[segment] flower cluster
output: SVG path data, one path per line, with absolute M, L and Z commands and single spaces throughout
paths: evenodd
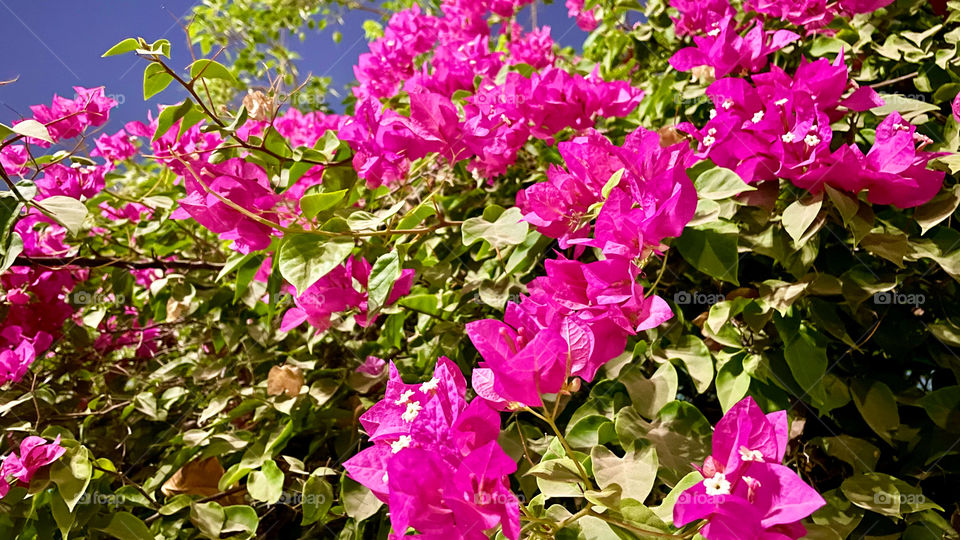
M 12 452 L 4 457 L 0 466 L 0 499 L 6 496 L 12 486 L 18 483 L 22 485 L 28 485 L 38 469 L 52 463 L 58 459 L 65 453 L 66 449 L 60 446 L 60 439 L 59 435 L 53 442 L 47 442 L 44 438 L 35 436 L 28 436 L 20 443 L 19 454 Z
M 63 333 L 63 324 L 77 312 L 68 300 L 77 284 L 87 279 L 89 270 L 70 267 L 52 269 L 39 267 L 13 266 L 0 277 L 0 289 L 5 300 L 3 321 L 0 325 L 0 383 L 20 380 L 34 361 Z M 36 190 L 33 200 L 41 203 L 49 197 L 60 196 L 85 201 L 104 191 L 106 175 L 116 167 L 116 162 L 130 158 L 136 151 L 136 146 L 128 131 L 121 130 L 113 135 L 100 135 L 90 156 L 104 158 L 104 163 L 66 165 L 64 160 L 40 164 L 31 158 L 27 145 L 50 146 L 48 142 L 27 137 L 22 142 L 6 145 L 0 153 L 0 165 L 8 175 L 34 179 Z M 52 105 L 33 105 L 34 120 L 44 124 L 54 144 L 81 137 L 90 128 L 100 127 L 108 121 L 110 110 L 118 104 L 105 95 L 103 87 L 90 89 L 75 87 L 76 97 L 72 99 L 54 95 Z M 76 249 L 67 243 L 67 230 L 53 219 L 33 207 L 17 221 L 14 231 L 23 241 L 23 255 L 30 257 L 63 257 L 75 253 Z M 136 222 L 151 210 L 137 203 L 129 203 L 117 210 L 102 203 L 104 214 L 113 220 L 122 216 Z M 151 336 L 134 333 L 126 337 L 127 344 L 148 348 Z M 90 234 L 104 234 L 103 229 Z
M 931 141 L 895 112 L 885 118 L 878 127 L 872 148 L 864 155 L 855 143 L 834 145 L 831 126 L 851 111 L 865 111 L 885 104 L 879 95 L 870 87 L 858 87 L 850 80 L 842 51 L 832 63 L 825 58 L 803 62 L 792 76 L 777 66 L 772 66 L 768 72 L 753 74 L 750 80 L 727 76 L 712 83 L 706 92 L 715 106 L 709 121 L 699 130 L 687 123 L 677 128 L 690 133 L 700 142 L 698 156 L 735 171 L 748 183 L 784 178 L 813 192 L 822 191 L 824 185 L 855 194 L 867 189 L 869 201 L 876 204 L 894 204 L 905 209 L 925 203 L 939 191 L 946 174 L 926 169 L 927 162 L 941 154 L 921 150 Z
M 345 263 L 337 267 L 299 294 L 292 286 L 287 285 L 287 290 L 294 298 L 295 306 L 285 312 L 281 325 L 281 331 L 290 331 L 306 321 L 321 333 L 332 325 L 332 314 L 358 310 L 353 319 L 359 326 L 366 327 L 374 322 L 368 315 L 368 300 L 367 285 L 371 270 L 371 264 L 362 257 L 350 257 Z M 386 301 L 386 305 L 392 304 L 410 292 L 414 277 L 414 271 L 406 268 L 394 284 Z
M 807 533 L 800 521 L 825 504 L 821 496 L 792 470 L 782 464 L 789 440 L 789 432 L 786 410 L 765 415 L 752 398 L 747 397 L 732 407 L 716 425 L 713 436 L 712 453 L 699 470 L 705 479 L 681 493 L 674 507 L 674 524 L 679 527 L 700 519 L 706 519 L 708 524 L 699 532 L 708 540 L 737 540 L 747 538 L 800 538 Z
M 560 392 L 570 375 L 591 382 L 601 366 L 624 351 L 628 336 L 657 326 L 674 315 L 664 300 L 656 296 L 646 296 L 637 281 L 641 270 L 636 262 L 661 249 L 664 237 L 677 236 L 696 211 L 696 193 L 686 171 L 694 156 L 685 143 L 662 149 L 657 133 L 640 129 L 630 134 L 620 148 L 595 131 L 559 146 L 568 168 L 553 167 L 548 174 L 548 181 L 530 187 L 518 194 L 518 207 L 524 211 L 524 218 L 546 234 L 561 239 L 561 245 L 589 245 L 599 248 L 606 259 L 587 263 L 562 258 L 545 262 L 546 275 L 533 280 L 519 303 L 508 303 L 503 322 L 491 319 L 468 323 L 466 332 L 484 360 L 474 372 L 473 383 L 479 395 L 503 408 L 515 403 L 528 406 L 542 406 L 541 395 Z M 602 204 L 591 238 L 590 213 L 597 204 Z
M 505 537 L 516 540 L 519 534 L 519 501 L 509 488 L 507 476 L 516 471 L 516 464 L 499 445 L 500 421 L 499 414 L 482 399 L 476 399 L 468 404 L 465 398 L 466 383 L 458 367 L 446 357 L 440 357 L 431 380 L 420 384 L 405 384 L 392 363 L 384 398 L 361 416 L 360 420 L 373 445 L 343 463 L 350 477 L 367 487 L 381 500 L 389 504 L 393 533 L 390 538 L 402 538 L 410 526 L 427 538 L 461 538 L 467 540 L 482 540 L 488 537 L 483 533 L 500 525 Z

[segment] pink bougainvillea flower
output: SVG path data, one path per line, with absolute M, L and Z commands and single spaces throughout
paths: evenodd
M 595 7 L 584 11 L 584 0 L 566 0 L 565 6 L 568 10 L 568 17 L 575 18 L 579 28 L 588 32 L 593 31 L 600 24 L 596 17 L 596 12 Z
M 488 537 L 483 533 L 500 525 L 506 538 L 514 540 L 519 536 L 519 501 L 509 488 L 508 475 L 516 471 L 516 465 L 496 442 L 500 431 L 500 415 L 480 398 L 467 405 L 465 398 L 466 384 L 457 366 L 447 358 L 440 358 L 430 381 L 418 384 L 403 383 L 393 363 L 384 398 L 359 418 L 373 445 L 345 462 L 344 466 L 349 476 L 369 488 L 378 498 L 388 504 L 393 531 L 391 538 L 401 538 L 411 526 L 424 538 L 451 537 L 480 540 Z
M 35 105 L 30 107 L 34 115 L 34 119 L 41 123 L 45 124 L 52 139 L 56 142 L 77 137 L 88 127 L 98 127 L 108 122 L 110 109 L 116 106 L 117 102 L 104 94 L 104 87 L 88 89 L 80 87 L 73 87 L 76 94 L 74 100 L 55 95 L 52 102 L 51 106 L 41 105 Z M 30 138 L 27 142 L 48 148 L 50 143 Z
M 102 134 L 95 142 L 96 148 L 89 154 L 92 156 L 102 156 L 109 162 L 123 161 L 135 155 L 137 150 L 131 139 L 123 129 L 112 135 Z
M 797 539 L 806 533 L 800 521 L 825 504 L 823 498 L 791 469 L 782 465 L 789 438 L 786 411 L 780 411 L 765 415 L 752 398 L 747 397 L 731 407 L 717 425 L 713 435 L 713 451 L 699 470 L 705 479 L 681 493 L 674 508 L 674 524 L 679 527 L 700 519 L 706 519 L 708 524 L 699 532 L 709 540 L 738 540 L 743 538 L 774 539 Z
M 20 453 L 12 452 L 3 458 L 3 462 L 0 466 L 0 499 L 7 495 L 12 484 L 18 482 L 22 485 L 28 485 L 35 474 L 39 469 L 52 463 L 61 457 L 65 453 L 66 449 L 60 446 L 60 439 L 59 435 L 52 443 L 43 438 L 35 436 L 28 436 L 20 444 Z
M 367 293 L 366 289 L 371 269 L 371 264 L 362 258 L 349 257 L 347 261 L 335 268 L 300 294 L 290 287 L 289 292 L 294 296 L 295 306 L 286 312 L 281 323 L 281 331 L 290 331 L 306 321 L 321 333 L 329 328 L 332 323 L 331 315 L 356 309 L 355 322 L 362 327 L 367 327 L 371 322 L 367 314 Z M 385 305 L 391 305 L 401 297 L 409 293 L 415 274 L 413 270 L 405 269 L 398 280 L 394 283 Z M 360 285 L 359 291 L 354 286 L 354 281 Z
M 378 357 L 370 355 L 366 359 L 363 364 L 357 367 L 355 371 L 361 373 L 373 376 L 379 376 L 383 371 L 386 366 L 386 361 Z
M 526 321 L 518 314 L 519 308 L 511 302 L 507 310 L 507 321 L 518 326 L 512 326 L 493 319 L 474 321 L 466 325 L 467 334 L 483 358 L 482 367 L 489 368 L 494 375 L 493 392 L 503 400 L 530 406 L 539 406 L 543 404 L 541 395 L 559 392 L 566 380 L 568 365 L 568 344 L 557 329 L 549 328 L 541 329 Z
M 954 119 L 958 122 L 960 122 L 960 93 L 958 93 L 952 103 L 952 111 Z
M 199 172 L 193 171 L 184 176 L 188 195 L 179 201 L 179 208 L 171 214 L 174 219 L 192 218 L 226 240 L 232 240 L 237 251 L 244 253 L 265 249 L 270 243 L 274 229 L 240 212 L 224 201 L 229 201 L 256 215 L 275 221 L 274 210 L 279 198 L 272 190 L 265 171 L 257 165 L 238 158 L 233 158 L 222 163 L 206 166 Z
M 679 71 L 689 71 L 698 66 L 709 66 L 714 68 L 716 77 L 722 77 L 738 71 L 757 72 L 766 65 L 768 55 L 799 39 L 799 34 L 786 30 L 778 30 L 774 32 L 764 32 L 762 24 L 757 23 L 743 36 L 739 35 L 732 14 L 728 14 L 715 25 L 705 36 L 694 36 L 695 47 L 687 47 L 676 52 L 670 59 L 670 64 Z
M 736 14 L 728 0 L 670 0 L 670 6 L 678 10 L 680 14 L 679 18 L 671 17 L 675 24 L 676 31 L 678 36 L 707 33 L 719 27 L 721 21 L 727 17 Z

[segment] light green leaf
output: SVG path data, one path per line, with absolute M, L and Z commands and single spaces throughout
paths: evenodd
M 117 512 L 112 514 L 109 524 L 104 529 L 97 529 L 110 535 L 120 540 L 150 540 L 154 537 L 149 529 L 141 519 L 128 512 Z
M 280 498 L 282 494 L 284 479 L 283 473 L 272 459 L 264 462 L 260 470 L 254 471 L 249 474 L 247 481 L 247 488 L 249 493 L 253 499 L 270 504 L 276 503 Z
M 225 519 L 220 533 L 248 533 L 240 537 L 250 538 L 255 534 L 259 525 L 259 518 L 256 511 L 252 507 L 245 505 L 235 505 L 223 507 Z
M 299 295 L 331 271 L 345 260 L 352 250 L 354 246 L 352 239 L 348 237 L 325 238 L 318 235 L 303 233 L 295 233 L 286 235 L 279 251 L 278 265 L 281 275 L 294 286 Z
M 89 451 L 84 447 L 78 446 L 68 449 L 64 456 L 52 465 L 50 471 L 50 478 L 57 485 L 60 494 L 69 509 L 73 511 L 76 505 L 86 490 L 92 476 L 92 466 Z
M 222 506 L 215 502 L 192 504 L 190 514 L 191 521 L 202 532 L 212 538 L 219 538 L 221 533 L 226 516 L 225 512 Z
M 159 63 L 150 63 L 144 70 L 143 88 L 144 100 L 147 100 L 165 89 L 173 81 L 173 77 L 164 70 L 163 66 Z
M 344 189 L 328 192 L 324 192 L 310 188 L 300 199 L 300 207 L 304 217 L 311 219 L 316 216 L 319 212 L 330 208 L 340 202 L 345 196 L 348 190 Z
M 492 222 L 483 217 L 477 217 L 466 220 L 461 228 L 463 244 L 469 246 L 481 240 L 489 242 L 491 246 L 497 249 L 502 249 L 508 246 L 521 244 L 525 240 L 529 226 L 522 218 L 522 211 L 518 208 L 512 207 L 501 214 Z
M 333 489 L 329 482 L 323 478 L 318 476 L 310 476 L 304 484 L 302 502 L 303 514 L 302 525 L 309 525 L 323 518 L 327 513 L 331 507 L 333 502 Z
M 222 64 L 214 60 L 208 59 L 198 59 L 190 65 L 190 70 L 191 78 L 195 80 L 200 77 L 207 79 L 220 79 L 228 81 L 235 84 L 239 84 L 235 76 L 231 73 L 229 69 Z
M 108 50 L 101 56 L 102 58 L 126 53 L 135 51 L 140 47 L 139 40 L 132 38 L 128 38 L 119 42 Z
M 912 513 L 928 509 L 943 510 L 940 506 L 925 497 L 920 489 L 894 477 L 881 473 L 871 472 L 845 479 L 841 486 L 841 490 L 848 500 L 857 506 L 883 515 L 899 517 L 903 514 Z
M 823 194 L 820 193 L 802 200 L 799 199 L 795 201 L 784 210 L 782 217 L 782 223 L 787 232 L 798 246 L 802 245 L 806 235 L 805 234 L 814 222 L 819 214 L 823 201 Z
M 667 362 L 660 365 L 649 379 L 644 376 L 641 369 L 637 366 L 631 366 L 620 375 L 619 379 L 626 387 L 635 408 L 644 416 L 653 419 L 665 404 L 675 399 L 678 386 L 678 379 L 676 371 L 671 363 Z
M 71 197 L 56 195 L 42 200 L 39 204 L 51 213 L 57 221 L 69 230 L 72 234 L 76 235 L 79 231 L 88 213 L 86 206 L 80 201 Z
M 743 181 L 742 178 L 733 171 L 722 167 L 714 167 L 700 174 L 694 182 L 697 193 L 698 199 L 718 200 L 725 199 L 746 192 L 756 190 L 756 188 Z
M 727 221 L 718 220 L 691 228 L 686 228 L 680 237 L 674 240 L 673 244 L 684 258 L 698 270 L 714 278 L 729 282 L 739 286 L 738 275 L 739 256 L 738 251 L 738 229 L 736 225 Z
M 347 515 L 359 522 L 364 520 L 376 513 L 383 504 L 369 489 L 344 475 L 341 478 L 341 500 Z
M 43 124 L 33 119 L 26 119 L 12 126 L 12 131 L 23 136 L 41 140 L 50 143 L 54 142 L 48 131 L 47 127 Z
M 636 448 L 629 450 L 621 459 L 605 446 L 595 446 L 591 451 L 591 460 L 594 476 L 601 488 L 605 489 L 614 484 L 619 485 L 623 497 L 642 501 L 646 499 L 653 487 L 656 478 L 659 465 L 656 450 L 651 446 L 637 452 Z
M 664 355 L 669 359 L 679 359 L 684 365 L 688 373 L 694 382 L 697 392 L 704 392 L 710 385 L 713 379 L 714 373 L 713 359 L 708 348 L 702 340 L 692 335 L 684 335 L 676 345 L 664 350 Z
M 391 251 L 379 257 L 373 265 L 368 281 L 368 311 L 371 317 L 376 314 L 386 301 L 389 296 L 394 284 L 401 275 L 401 268 L 398 251 Z
M 888 386 L 880 381 L 872 380 L 855 380 L 851 385 L 850 389 L 854 403 L 868 425 L 885 440 L 892 443 L 893 437 L 900 423 L 898 409 L 894 395 Z

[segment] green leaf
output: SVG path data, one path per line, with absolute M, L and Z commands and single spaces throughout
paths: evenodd
M 57 221 L 69 230 L 72 234 L 76 235 L 79 231 L 88 213 L 87 208 L 82 202 L 71 197 L 56 195 L 42 200 L 39 204 L 51 213 Z
M 645 421 L 634 407 L 626 407 L 618 411 L 615 421 L 617 434 L 622 446 L 626 448 L 638 441 L 647 441 L 656 448 L 663 479 L 669 483 L 677 482 L 690 463 L 701 463 L 710 453 L 711 425 L 699 410 L 691 403 L 680 401 L 674 401 L 662 407 L 657 418 L 652 422 Z
M 893 436 L 900 423 L 898 409 L 894 395 L 888 386 L 882 382 L 874 380 L 855 380 L 851 385 L 850 389 L 854 403 L 868 425 L 885 440 L 892 444 Z
M 519 208 L 513 207 L 500 214 L 492 223 L 486 216 L 467 219 L 463 224 L 461 230 L 464 245 L 469 246 L 483 239 L 496 249 L 502 249 L 508 246 L 521 244 L 525 240 L 528 230 L 528 224 L 522 220 L 522 213 Z
M 642 450 L 630 449 L 621 459 L 605 446 L 596 446 L 591 451 L 591 460 L 594 476 L 602 489 L 606 489 L 613 484 L 619 485 L 623 497 L 642 501 L 646 499 L 652 489 L 656 479 L 659 465 L 656 450 L 652 447 L 647 447 Z
M 303 216 L 308 219 L 312 219 L 320 212 L 328 209 L 339 203 L 345 196 L 348 190 L 344 189 L 328 192 L 324 192 L 310 188 L 300 199 L 300 206 Z
M 803 244 L 805 239 L 805 234 L 814 222 L 819 214 L 823 201 L 823 194 L 819 193 L 804 200 L 799 199 L 795 201 L 784 210 L 781 220 L 785 229 L 795 243 L 799 246 Z
M 286 235 L 279 251 L 278 264 L 281 276 L 293 285 L 297 292 L 301 294 L 308 288 L 331 271 L 345 260 L 352 250 L 354 246 L 352 239 L 348 237 L 325 238 L 319 235 L 303 233 L 295 233 Z
M 309 525 L 323 518 L 327 513 L 331 507 L 333 502 L 333 488 L 324 478 L 317 476 L 310 476 L 304 484 L 302 502 L 303 514 L 302 525 Z
M 50 471 L 50 478 L 58 487 L 59 492 L 71 513 L 89 485 L 92 475 L 92 466 L 89 451 L 84 447 L 78 446 L 69 448 L 63 457 L 52 465 Z
M 249 493 L 253 499 L 270 504 L 276 503 L 280 498 L 282 494 L 284 479 L 283 473 L 272 459 L 264 462 L 260 470 L 254 471 L 249 474 L 247 481 L 247 488 Z
M 347 515 L 359 522 L 364 520 L 376 513 L 383 504 L 369 489 L 344 475 L 341 478 L 341 500 Z
M 617 171 L 611 175 L 611 176 L 602 188 L 601 193 L 604 199 L 608 198 L 612 191 L 620 182 L 625 171 L 625 168 L 622 168 Z
M 48 131 L 47 127 L 43 124 L 33 119 L 26 119 L 12 126 L 12 131 L 23 136 L 41 140 L 50 143 L 54 142 Z
M 960 205 L 960 185 L 955 185 L 953 188 L 939 194 L 933 199 L 916 209 L 914 213 L 914 219 L 921 227 L 921 236 L 926 234 L 931 228 L 951 217 Z
M 373 265 L 368 281 L 368 311 L 371 317 L 375 315 L 384 304 L 389 296 L 394 284 L 401 276 L 401 268 L 398 251 L 391 251 L 379 257 Z
M 133 38 L 128 38 L 119 42 L 104 53 L 101 57 L 103 58 L 111 56 L 123 54 L 137 50 L 140 46 L 139 41 Z
M 155 538 L 149 529 L 141 519 L 128 512 L 117 512 L 112 514 L 110 522 L 105 528 L 97 529 L 110 535 L 120 540 L 149 540 Z
M 725 412 L 744 397 L 749 389 L 751 378 L 749 374 L 743 367 L 742 359 L 730 359 L 718 369 L 715 382 L 717 395 L 722 409 Z
M 673 243 L 683 257 L 698 270 L 710 276 L 739 286 L 738 275 L 739 256 L 738 251 L 738 229 L 736 225 L 727 221 L 718 220 L 693 228 L 687 227 L 680 237 L 675 239 Z
M 152 138 L 153 142 L 157 140 L 166 133 L 175 123 L 186 115 L 193 107 L 193 102 L 188 99 L 179 105 L 164 107 L 159 116 L 156 130 Z
M 732 170 L 721 167 L 715 167 L 705 171 L 698 176 L 694 182 L 697 193 L 698 199 L 719 200 L 725 199 L 746 192 L 756 190 L 756 188 L 748 184 L 738 175 Z
M 647 418 L 656 417 L 661 408 L 667 403 L 675 399 L 678 386 L 678 379 L 676 371 L 671 363 L 667 362 L 660 365 L 649 379 L 644 376 L 638 365 L 631 366 L 620 375 L 619 379 L 626 387 L 635 408 Z
M 50 504 L 51 512 L 64 540 L 68 540 L 69 532 L 72 528 L 75 522 L 77 516 L 70 509 L 59 492 L 53 494 L 50 500 Z
M 894 477 L 882 473 L 872 472 L 859 475 L 846 479 L 841 485 L 841 490 L 848 500 L 857 506 L 883 515 L 899 517 L 904 514 L 917 512 L 928 509 L 943 510 L 940 506 L 926 498 L 920 489 Z
M 938 389 L 923 396 L 919 402 L 924 408 L 931 419 L 942 429 L 955 433 L 960 431 L 960 386 L 955 385 Z
M 147 100 L 165 89 L 173 81 L 173 77 L 165 71 L 162 64 L 153 62 L 149 64 L 144 71 L 143 88 L 144 100 Z
M 225 512 L 222 506 L 215 502 L 192 504 L 190 512 L 190 520 L 202 532 L 212 538 L 219 538 L 226 518 Z
M 243 537 L 250 538 L 255 534 L 259 525 L 259 518 L 255 509 L 250 506 L 244 505 L 235 505 L 223 507 L 225 518 L 221 533 L 249 533 Z
M 228 81 L 234 84 L 239 84 L 239 82 L 229 69 L 222 64 L 214 60 L 208 59 L 198 59 L 190 65 L 190 70 L 191 78 L 195 80 L 200 77 L 207 79 L 220 79 Z
M 814 404 L 823 411 L 827 404 L 827 396 L 822 383 L 828 364 L 825 341 L 818 332 L 796 318 L 787 319 L 777 316 L 775 320 L 775 325 L 784 343 L 784 357 L 794 378 L 807 396 L 811 397 Z
M 652 509 L 655 514 L 663 521 L 668 524 L 672 525 L 673 521 L 673 510 L 676 503 L 683 492 L 703 480 L 703 476 L 697 471 L 693 471 L 684 476 L 671 490 L 666 497 L 662 500 L 660 505 Z
M 664 356 L 669 359 L 678 359 L 683 363 L 688 373 L 693 380 L 697 392 L 701 393 L 708 389 L 713 379 L 714 373 L 713 358 L 705 343 L 700 339 L 691 335 L 683 335 L 676 345 L 664 350 Z

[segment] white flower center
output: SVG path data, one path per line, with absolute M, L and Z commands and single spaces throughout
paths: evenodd
M 709 113 L 710 120 L 716 117 L 718 113 L 717 113 L 716 109 L 711 109 Z
M 733 101 L 729 99 L 725 99 L 722 103 L 721 107 L 728 111 L 731 107 L 732 107 L 734 103 Z
M 419 402 L 408 402 L 405 412 L 401 416 L 405 422 L 412 422 L 418 415 L 422 408 Z
M 715 143 L 715 139 L 712 135 L 708 135 L 703 138 L 703 142 L 704 146 L 711 146 Z
M 805 136 L 804 141 L 806 145 L 813 147 L 818 145 L 821 141 L 817 135 L 813 134 L 808 134 L 810 135 Z
M 382 477 L 382 482 L 385 484 L 389 483 L 388 482 L 388 473 L 385 472 Z
M 720 28 L 715 28 L 707 32 L 707 35 L 711 37 L 716 37 L 721 32 Z
M 412 441 L 412 437 L 408 435 L 401 435 L 398 440 L 391 443 L 391 449 L 392 453 L 396 454 L 401 450 L 409 447 Z
M 725 477 L 724 473 L 717 472 L 712 478 L 708 478 L 704 480 L 704 485 L 706 489 L 706 494 L 711 496 L 720 495 L 730 495 L 731 484 Z
M 756 450 L 752 450 L 742 445 L 739 449 L 739 453 L 742 461 L 748 462 L 752 461 L 757 462 L 762 462 L 764 461 L 762 452 Z
M 755 123 L 759 123 L 764 117 L 764 110 L 763 112 L 762 110 L 755 113 L 752 118 L 752 122 Z
M 792 143 L 795 139 L 795 135 L 791 132 L 787 132 L 789 133 L 783 134 L 781 138 L 784 143 Z
M 402 405 L 408 403 L 410 399 L 415 393 L 413 390 L 405 390 L 395 402 L 396 405 Z
M 787 98 L 783 98 L 774 102 L 776 106 L 781 106 L 785 105 L 788 101 L 788 99 Z
M 426 382 L 421 384 L 419 388 L 422 393 L 428 393 L 437 390 L 440 380 L 434 377 L 430 379 L 430 380 Z

